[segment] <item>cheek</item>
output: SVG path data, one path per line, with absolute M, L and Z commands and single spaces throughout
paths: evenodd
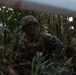
M 29 29 L 31 30 L 27 30 L 26 33 L 29 34 L 27 33 L 32 34 L 34 33 L 34 34 L 38 32 L 38 29 Z
M 37 31 L 39 29 L 37 28 L 29 28 L 31 29 L 27 29 L 27 31 Z

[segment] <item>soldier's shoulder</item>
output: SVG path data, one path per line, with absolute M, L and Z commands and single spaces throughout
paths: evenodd
M 45 32 L 41 32 L 41 35 L 45 37 L 51 37 L 53 36 L 49 33 Z
M 42 36 L 44 40 L 48 40 L 53 37 L 52 35 L 46 32 L 41 32 L 41 36 Z

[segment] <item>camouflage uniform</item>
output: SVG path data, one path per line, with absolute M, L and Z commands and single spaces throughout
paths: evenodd
M 40 32 L 38 31 L 37 35 L 33 37 L 32 36 L 30 37 L 27 36 L 27 34 L 23 34 L 15 49 L 17 52 L 16 56 L 15 54 L 14 57 L 16 59 L 15 63 L 18 63 L 21 62 L 19 63 L 23 62 L 21 63 L 28 61 L 28 62 L 30 65 L 29 60 L 31 62 L 33 58 L 37 51 L 43 52 L 43 55 L 50 54 L 52 54 L 52 51 L 54 53 L 54 57 L 58 60 L 60 58 L 62 54 L 61 53 L 63 49 L 63 43 L 56 37 L 51 35 L 51 34 L 44 32 Z M 27 30 L 28 26 L 30 27 L 32 25 L 37 25 L 39 27 L 40 24 L 39 23 L 32 15 L 27 16 L 23 17 L 21 21 L 22 27 L 23 32 L 26 32 L 26 30 L 29 31 Z M 25 75 L 29 73 L 26 73 L 27 71 L 26 69 L 25 73 L 22 74 L 22 73 L 20 74 Z M 25 66 L 25 70 L 27 67 L 27 66 Z M 31 66 L 28 67 L 29 69 L 30 67 Z

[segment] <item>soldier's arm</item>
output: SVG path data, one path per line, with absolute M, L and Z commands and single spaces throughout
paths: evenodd
M 53 50 L 57 51 L 57 52 L 62 50 L 64 47 L 63 42 L 62 44 L 61 39 L 60 41 L 57 37 L 53 36 L 51 37 L 50 37 L 48 41 L 49 45 L 51 45 L 53 49 Z
M 64 50 L 63 52 L 64 47 L 63 42 L 62 44 L 61 39 L 60 41 L 57 37 L 54 36 L 50 37 L 48 43 L 50 44 L 48 45 L 52 47 L 52 51 L 54 55 L 55 60 L 61 60 L 62 59 L 64 55 Z
M 63 42 L 62 44 L 61 39 L 60 41 L 57 37 L 53 36 L 52 35 L 47 33 L 44 37 L 45 37 L 44 40 L 45 38 L 45 42 L 47 46 L 47 50 L 48 48 L 49 52 L 53 52 L 55 57 L 61 58 L 60 57 L 62 58 L 62 55 L 64 47 Z

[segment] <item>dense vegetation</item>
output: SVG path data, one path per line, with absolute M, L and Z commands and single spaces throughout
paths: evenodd
M 46 62 L 41 62 L 43 58 L 42 55 L 42 53 L 37 52 L 36 56 L 34 58 L 31 67 L 32 65 L 32 70 L 31 71 L 32 75 L 38 75 L 42 73 L 43 73 L 43 70 L 47 75 L 51 74 L 49 75 L 75 75 L 76 73 L 76 18 L 72 18 L 74 19 L 71 21 L 69 21 L 69 16 L 63 16 L 48 14 L 42 13 L 44 12 L 36 11 L 31 11 L 25 10 L 13 9 L 15 8 L 1 6 L 0 9 L 0 64 L 1 64 L 7 67 L 8 65 L 11 68 L 15 65 L 11 63 L 13 62 L 13 61 L 11 57 L 12 57 L 13 53 L 13 51 L 12 53 L 14 43 L 19 40 L 20 34 L 21 36 L 20 21 L 23 16 L 30 15 L 34 15 L 40 23 L 41 25 L 41 30 L 47 31 L 53 35 L 55 35 L 63 42 L 65 47 L 64 49 L 66 53 L 66 55 L 65 60 L 62 60 L 62 61 L 58 63 L 52 62 L 49 64 L 48 61 L 50 60 L 44 61 Z M 39 73 L 38 71 L 41 67 L 42 69 Z M 44 64 L 47 63 L 47 64 L 45 67 Z M 34 67 L 35 69 L 34 71 L 33 69 Z M 37 60 L 37 61 L 35 60 L 36 58 Z M 51 66 L 50 67 L 50 68 L 47 67 Z M 37 62 L 36 64 L 34 63 Z M 33 66 L 36 65 L 38 66 Z

